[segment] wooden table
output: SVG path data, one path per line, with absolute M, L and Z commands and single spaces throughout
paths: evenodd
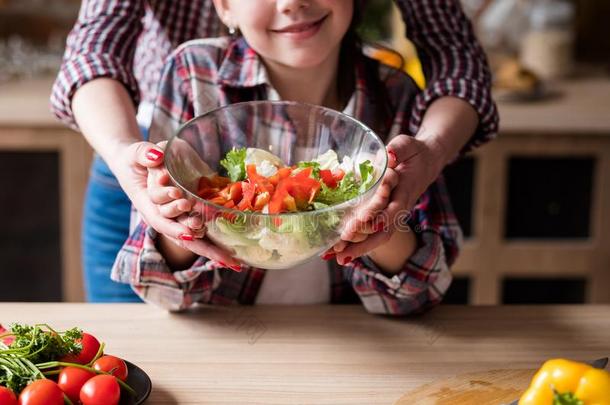
M 392 404 L 407 391 L 436 379 L 466 372 L 503 368 L 535 368 L 546 358 L 560 356 L 583 360 L 610 355 L 610 306 L 464 307 L 440 307 L 423 316 L 405 319 L 397 319 L 368 315 L 360 306 L 262 307 L 205 308 L 185 314 L 171 314 L 143 304 L 0 304 L 0 322 L 47 322 L 59 328 L 79 326 L 103 339 L 111 353 L 127 358 L 142 367 L 151 376 L 154 388 L 148 404 L 368 404 Z

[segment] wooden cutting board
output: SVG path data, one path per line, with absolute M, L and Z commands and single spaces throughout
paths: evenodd
M 394 405 L 503 405 L 511 402 L 518 398 L 528 387 L 535 370 L 516 369 L 512 370 L 505 369 L 464 374 L 436 381 L 418 388 L 403 395 Z

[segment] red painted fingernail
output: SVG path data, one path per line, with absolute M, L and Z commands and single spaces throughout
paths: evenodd
M 325 253 L 322 257 L 323 260 L 327 260 L 327 261 L 335 257 L 336 255 L 336 253 L 332 252 L 327 252 L 329 253 Z
M 221 261 L 217 262 L 223 267 L 228 267 L 227 264 Z
M 385 225 L 383 221 L 375 225 L 373 229 L 376 232 L 378 232 L 384 229 Z
M 345 258 L 343 262 L 343 266 L 344 265 L 352 261 L 352 258 L 353 257 L 349 256 Z
M 149 160 L 154 161 L 156 161 L 160 159 L 164 154 L 164 153 L 158 150 L 154 149 L 150 149 L 146 154 L 146 156 Z
M 237 272 L 241 272 L 241 266 L 237 265 L 232 265 L 228 267 Z
M 388 154 L 390 158 L 394 160 L 394 162 L 397 162 L 397 157 L 395 153 L 396 152 L 394 152 L 390 150 L 389 152 L 388 150 Z
M 178 237 L 182 240 L 187 241 L 193 241 L 194 239 L 195 238 L 191 235 L 187 234 L 182 234 Z

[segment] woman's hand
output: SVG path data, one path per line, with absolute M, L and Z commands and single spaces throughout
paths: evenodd
M 348 224 L 340 242 L 323 257 L 331 258 L 334 252 L 339 263 L 344 264 L 352 259 L 368 253 L 387 242 L 398 227 L 403 227 L 410 216 L 409 212 L 431 183 L 435 181 L 446 165 L 457 157 L 459 152 L 475 132 L 479 121 L 478 114 L 469 103 L 454 97 L 441 97 L 433 102 L 427 109 L 419 131 L 415 137 L 400 135 L 391 140 L 387 146 L 389 156 L 389 166 L 395 173 L 398 179 L 389 179 L 389 183 L 395 185 L 392 189 L 390 197 L 386 198 L 379 193 L 388 193 L 380 187 L 376 197 L 360 211 L 352 223 Z M 371 224 L 376 218 L 376 226 Z
M 388 241 L 396 230 L 408 231 L 406 223 L 410 217 L 410 212 L 420 196 L 439 175 L 444 165 L 435 152 L 427 143 L 406 135 L 398 135 L 387 145 L 388 153 L 388 166 L 383 181 L 368 204 L 358 209 L 354 216 L 346 226 L 341 236 L 341 241 L 322 257 L 330 259 L 336 255 L 338 263 L 343 264 L 372 251 Z

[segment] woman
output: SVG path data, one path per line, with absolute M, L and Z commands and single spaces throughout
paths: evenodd
M 83 247 L 86 293 L 90 302 L 138 300 L 129 287 L 113 283 L 108 277 L 116 254 L 127 237 L 131 203 L 149 224 L 159 232 L 176 238 L 189 234 L 188 228 L 161 215 L 158 207 L 150 201 L 146 190 L 147 168 L 162 164 L 160 151 L 151 143 L 143 142 L 139 127 L 148 128 L 157 85 L 164 60 L 177 45 L 189 39 L 221 35 L 223 29 L 210 0 L 128 0 L 84 0 L 79 18 L 69 37 L 62 67 L 54 87 L 51 99 L 54 113 L 67 124 L 79 129 L 97 152 L 86 197 L 83 225 Z M 418 47 L 429 86 L 416 100 L 409 128 L 415 136 L 407 143 L 389 147 L 395 159 L 401 180 L 393 192 L 389 210 L 395 214 L 401 209 L 413 207 L 417 199 L 438 176 L 446 164 L 468 148 L 481 144 L 492 137 L 497 129 L 497 113 L 490 94 L 490 74 L 485 57 L 457 0 L 396 0 L 409 29 L 408 36 Z M 359 257 L 388 239 L 388 233 L 381 232 L 364 240 L 339 247 L 341 257 Z

